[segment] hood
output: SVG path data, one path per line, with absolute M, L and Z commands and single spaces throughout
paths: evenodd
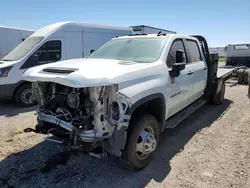
M 37 81 L 46 82 L 54 82 L 71 87 L 75 87 L 75 88 L 96 86 L 103 85 L 107 85 L 118 84 L 122 80 L 134 79 L 132 77 L 137 77 L 136 73 L 137 70 L 150 65 L 152 63 L 138 63 L 131 61 L 126 61 L 106 59 L 73 59 L 50 64 L 38 66 L 27 70 L 23 75 L 24 80 L 33 82 Z

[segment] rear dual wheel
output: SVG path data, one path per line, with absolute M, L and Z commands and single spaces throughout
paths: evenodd
M 248 81 L 250 74 L 250 69 L 246 69 L 244 72 L 243 77 L 243 83 L 245 84 L 249 84 Z
M 239 69 L 237 72 L 238 83 L 241 84 L 243 84 L 243 80 L 245 69 Z
M 238 83 L 241 84 L 249 84 L 248 81 L 248 79 L 250 75 L 250 69 L 239 69 L 237 72 Z

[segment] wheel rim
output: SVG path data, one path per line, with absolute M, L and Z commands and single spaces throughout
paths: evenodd
M 156 149 L 157 145 L 157 143 L 155 137 L 154 131 L 151 127 L 147 126 L 147 127 L 143 129 L 141 133 L 139 134 L 136 145 L 136 156 L 141 160 L 145 159 L 146 158 Z
M 28 104 L 32 104 L 33 103 L 32 96 L 32 90 L 30 89 L 26 89 L 22 91 L 24 92 L 21 93 L 21 99 L 23 103 Z

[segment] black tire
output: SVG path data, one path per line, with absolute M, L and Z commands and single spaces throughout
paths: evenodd
M 32 91 L 31 86 L 30 84 L 26 84 L 22 85 L 18 88 L 16 92 L 15 91 L 14 99 L 17 105 L 24 107 L 28 107 L 33 106 L 37 103 L 33 100 L 29 101 L 28 98 L 31 97 L 32 99 L 31 95 Z
M 238 84 L 243 84 L 243 74 L 244 76 L 245 69 L 239 69 L 237 72 Z
M 221 86 L 221 88 L 220 92 L 212 96 L 212 103 L 216 105 L 218 105 L 222 104 L 222 103 L 224 99 L 225 94 L 225 90 L 226 86 L 225 87 L 225 82 L 223 82 Z
M 248 78 L 250 73 L 250 69 L 246 69 L 244 72 L 243 78 L 243 82 L 244 84 L 248 84 Z
M 159 139 L 160 133 L 159 124 L 155 118 L 151 115 L 145 114 L 131 122 L 128 132 L 128 139 L 125 147 L 122 153 L 121 159 L 121 163 L 127 168 L 131 170 L 136 171 L 140 170 L 144 168 L 151 162 L 154 157 L 154 156 L 159 144 Z M 154 131 L 154 135 L 156 143 L 155 148 L 146 158 L 142 159 L 141 160 L 137 151 L 136 153 L 136 146 L 142 132 L 149 127 Z

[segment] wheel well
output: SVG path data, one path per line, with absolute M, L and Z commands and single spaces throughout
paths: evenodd
M 137 118 L 146 113 L 148 113 L 154 116 L 159 123 L 160 129 L 162 132 L 165 122 L 165 114 L 166 110 L 165 99 L 163 95 L 161 94 L 154 94 L 144 98 L 143 98 L 132 105 L 132 107 L 128 109 L 126 113 L 127 115 L 131 115 L 131 119 L 130 119 L 128 128 L 124 127 L 113 132 L 117 135 L 116 136 L 112 136 L 106 147 L 107 150 L 111 150 L 109 151 L 114 153 L 113 154 L 120 157 L 123 150 L 128 141 L 133 129 L 131 128 L 134 126 L 129 126 L 133 124 L 133 122 L 137 120 Z
M 165 117 L 166 111 L 165 104 L 165 100 L 164 100 L 160 97 L 156 97 L 158 98 L 151 99 L 139 105 L 133 110 L 131 118 L 131 122 L 136 118 L 144 113 L 147 113 L 155 117 L 158 122 L 159 122 L 161 132 L 163 130 L 165 122 Z
M 14 98 L 16 93 L 19 88 L 27 84 L 31 84 L 28 82 L 21 82 L 14 90 L 12 98 Z

